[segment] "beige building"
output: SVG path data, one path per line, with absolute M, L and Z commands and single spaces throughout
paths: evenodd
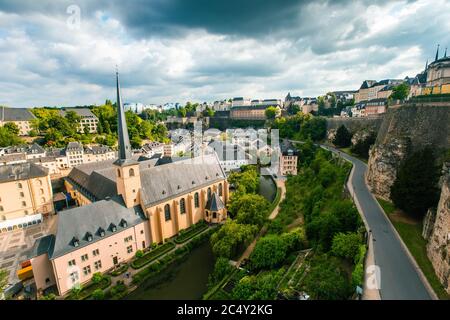
M 265 112 L 268 107 L 272 106 L 274 105 L 254 105 L 252 106 L 242 106 L 232 107 L 230 112 L 230 116 L 232 119 L 251 120 L 266 120 L 266 116 Z M 281 114 L 281 109 L 278 105 L 274 107 L 278 109 L 278 114 Z
M 15 228 L 21 227 L 15 224 L 15 220 L 28 216 L 39 214 L 45 216 L 54 212 L 52 200 L 53 196 L 50 178 L 48 170 L 32 163 L 23 163 L 1 166 L 0 169 L 0 221 L 5 221 Z M 3 229 L 7 225 L 2 225 Z
M 158 166 L 151 160 L 137 162 L 131 156 L 131 150 L 122 102 L 120 98 L 118 76 L 117 77 L 119 159 L 94 162 L 73 168 L 65 182 L 67 190 L 76 201 L 80 207 L 60 212 L 58 216 L 58 223 L 56 235 L 39 239 L 30 258 L 38 290 L 43 290 L 55 284 L 60 295 L 65 295 L 75 284 L 88 282 L 94 272 L 105 272 L 132 258 L 137 250 L 146 249 L 153 243 L 161 243 L 201 220 L 217 223 L 227 219 L 226 204 L 229 198 L 228 183 L 216 156 L 212 155 L 174 162 Z
M 435 61 L 434 61 L 428 65 L 426 86 L 429 87 L 444 86 L 442 85 L 450 84 L 450 57 L 447 57 L 447 51 L 442 58 L 438 59 L 439 51 L 437 51 Z
M 9 108 L 2 106 L 0 108 L 0 127 L 9 122 L 16 124 L 19 129 L 19 135 L 22 136 L 28 135 L 32 128 L 31 124 L 35 117 L 28 109 L 24 108 Z
M 288 140 L 284 140 L 280 146 L 279 169 L 279 174 L 282 176 L 293 175 L 297 175 L 298 152 L 292 144 Z
M 59 111 L 60 115 L 64 117 L 68 111 L 72 111 L 76 113 L 77 115 L 81 117 L 80 124 L 78 130 L 80 132 L 84 132 L 85 128 L 89 129 L 89 133 L 97 133 L 98 118 L 92 113 L 90 109 L 86 108 L 64 108 Z

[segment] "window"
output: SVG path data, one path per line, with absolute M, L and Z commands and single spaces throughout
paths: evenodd
M 88 256 L 89 255 L 85 254 L 81 256 L 81 260 L 84 261 L 88 260 Z
M 208 188 L 207 193 L 207 200 L 209 201 L 211 198 L 211 188 Z
M 24 197 L 24 193 L 22 192 L 20 192 L 20 197 Z
M 164 208 L 165 217 L 165 221 L 167 221 L 171 220 L 171 218 L 170 205 L 168 204 L 166 204 Z
M 99 254 L 99 249 L 95 249 L 95 251 L 94 249 L 92 253 L 93 255 L 94 256 L 100 255 Z
M 185 200 L 183 197 L 180 201 L 180 214 L 185 214 L 186 212 L 185 204 Z
M 219 196 L 222 196 L 223 194 L 223 190 L 222 185 L 220 182 L 218 189 Z
M 217 214 L 214 210 L 213 215 L 213 219 L 216 219 L 217 215 Z
M 90 266 L 85 266 L 87 267 L 83 267 L 83 272 L 85 276 L 86 276 L 91 273 L 91 269 Z
M 4 210 L 3 206 L 0 206 L 0 211 L 4 211 Z
M 146 248 L 146 244 L 145 241 L 142 241 L 142 248 L 145 249 Z
M 127 236 L 129 237 L 124 238 L 124 242 L 126 243 L 133 240 L 133 237 L 131 236 Z
M 120 178 L 121 177 L 121 173 L 119 168 L 117 171 L 118 178 L 119 177 Z
M 73 283 L 77 282 L 79 278 L 78 274 L 79 273 L 75 271 L 75 272 L 70 273 L 70 277 L 72 282 Z
M 38 180 L 38 183 L 41 187 L 43 184 L 41 180 Z M 42 189 L 41 188 L 41 190 L 42 190 Z
M 134 170 L 135 169 L 131 168 L 129 170 L 129 175 L 130 177 L 134 177 L 135 175 Z
M 195 208 L 198 208 L 199 206 L 199 195 L 197 191 L 194 196 L 194 200 Z
M 17 185 L 19 189 L 22 189 L 22 184 L 21 183 L 17 183 L 19 184 Z
M 98 270 L 102 268 L 101 260 L 96 261 L 94 262 L 94 266 L 95 270 Z
M 143 234 L 144 232 L 144 230 L 142 230 L 141 229 L 140 234 Z
M 22 206 L 25 207 L 26 207 L 26 202 L 24 201 L 22 201 Z
M 69 268 L 71 266 L 75 266 L 76 264 L 75 260 L 74 259 L 69 261 L 68 262 Z
M 44 204 L 46 201 L 45 197 L 42 197 L 41 200 Z
M 127 253 L 129 254 L 133 252 L 133 247 L 132 246 L 128 246 L 127 249 Z

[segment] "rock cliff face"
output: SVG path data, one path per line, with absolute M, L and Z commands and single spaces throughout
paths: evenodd
M 388 201 L 390 198 L 390 189 L 396 178 L 397 171 L 401 162 L 407 155 L 411 147 L 411 141 L 407 138 L 392 138 L 385 144 L 372 147 L 369 153 L 368 169 L 366 177 L 371 191 L 377 196 Z
M 440 200 L 436 212 L 436 216 L 433 229 L 427 245 L 427 253 L 429 258 L 433 265 L 436 274 L 446 290 L 450 295 L 450 174 L 448 174 L 445 179 L 442 188 Z
M 378 132 L 376 143 L 370 150 L 369 155 L 367 178 L 369 186 L 372 192 L 377 196 L 387 200 L 390 198 L 390 188 L 394 182 L 401 162 L 409 153 L 420 149 L 428 145 L 432 145 L 436 150 L 443 149 L 450 149 L 450 102 L 448 107 L 444 106 L 425 106 L 407 105 L 397 108 L 389 110 L 385 116 Z

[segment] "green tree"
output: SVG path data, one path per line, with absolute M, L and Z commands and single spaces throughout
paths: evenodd
M 226 276 L 231 273 L 234 268 L 233 268 L 228 259 L 227 259 L 223 257 L 218 257 L 215 263 L 213 272 L 211 273 L 209 277 L 208 286 L 211 287 L 220 282 Z
M 363 158 L 368 159 L 369 157 L 369 151 L 371 146 L 375 143 L 376 139 L 376 135 L 374 132 L 370 132 L 370 134 L 365 138 L 361 140 L 360 140 L 354 145 L 351 148 L 352 153 L 353 153 Z
M 0 127 L 0 147 L 4 147 L 22 144 L 23 142 L 22 138 L 21 140 L 17 135 L 11 133 L 8 129 L 4 127 Z
M 357 256 L 359 252 L 359 247 L 362 243 L 361 236 L 356 233 L 338 233 L 333 237 L 332 246 L 331 252 L 335 255 L 339 257 L 345 258 L 353 262 Z
M 104 300 L 105 298 L 105 294 L 103 290 L 99 288 L 99 289 L 94 290 L 94 292 L 92 294 L 92 298 L 95 300 Z
M 240 300 L 275 300 L 277 293 L 277 287 L 280 280 L 283 274 L 284 270 L 280 269 L 281 270 L 261 273 L 256 276 L 244 276 L 237 284 L 234 288 L 231 294 L 232 294 L 233 299 Z
M 347 147 L 351 145 L 351 141 L 352 135 L 347 129 L 344 125 L 342 125 L 337 129 L 335 139 L 334 137 L 333 143 L 335 146 L 343 148 Z
M 390 97 L 390 99 L 397 100 L 405 100 L 409 94 L 410 88 L 408 84 L 404 83 L 398 85 L 393 88 L 392 93 Z
M 4 128 L 9 131 L 12 135 L 18 135 L 20 131 L 19 127 L 13 122 L 8 122 L 4 124 Z
M 287 243 L 283 241 L 281 237 L 277 235 L 272 234 L 263 237 L 258 240 L 252 253 L 250 257 L 251 267 L 257 269 L 264 269 L 269 268 L 269 269 L 277 267 L 285 258 L 287 251 Z
M 267 119 L 275 119 L 278 113 L 278 109 L 277 108 L 273 106 L 269 106 L 265 111 L 265 116 L 266 114 Z
M 232 220 L 227 220 L 223 226 L 215 233 L 211 236 L 210 240 L 212 247 L 213 252 L 216 257 L 223 257 L 229 259 L 231 259 L 237 255 L 240 251 L 244 249 L 245 245 L 249 243 L 253 238 L 257 230 L 257 226 L 240 224 Z
M 430 207 L 435 207 L 439 199 L 439 190 L 437 186 L 440 173 L 434 151 L 431 147 L 427 147 L 415 152 L 402 163 L 397 173 L 396 179 L 391 188 L 391 197 L 395 205 L 399 208 L 403 210 L 408 214 L 417 217 L 422 217 Z
M 263 196 L 256 194 L 244 194 L 240 195 L 235 193 L 230 201 L 229 208 L 230 214 L 236 217 L 236 222 L 243 224 L 251 224 L 261 226 L 264 222 L 268 214 L 269 203 Z
M 97 272 L 95 273 L 94 273 L 91 280 L 92 282 L 97 284 L 101 282 L 104 278 L 103 274 L 101 272 Z

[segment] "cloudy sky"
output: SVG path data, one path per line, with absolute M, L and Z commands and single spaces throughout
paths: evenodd
M 434 59 L 437 43 L 443 48 L 450 45 L 450 0 L 386 1 L 358 1 L 224 0 L 131 0 L 127 1 L 87 0 L 56 1 L 44 0 L 0 0 L 0 104 L 14 107 L 49 106 L 67 106 L 103 103 L 106 98 L 114 99 L 114 71 L 116 63 L 120 69 L 124 100 L 130 102 L 155 103 L 197 101 L 211 101 L 237 96 L 256 98 L 282 98 L 288 93 L 303 96 L 316 96 L 332 90 L 356 89 L 364 79 L 401 78 L 414 75 L 423 70 L 426 59 Z

